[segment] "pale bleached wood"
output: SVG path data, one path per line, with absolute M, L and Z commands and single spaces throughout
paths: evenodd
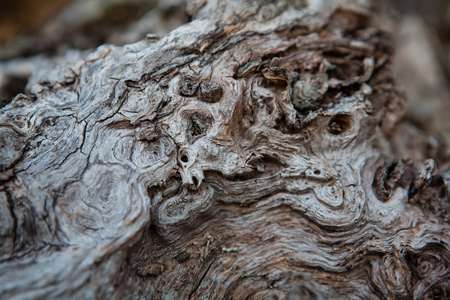
M 405 99 L 395 86 L 390 70 L 390 48 L 387 36 L 377 28 L 374 16 L 377 3 L 345 1 L 274 1 L 189 1 L 187 11 L 195 20 L 158 39 L 151 38 L 122 47 L 102 46 L 86 57 L 80 54 L 45 63 L 31 75 L 26 95 L 18 95 L 12 103 L 1 109 L 0 266 L 0 297 L 6 299 L 50 298 L 147 299 L 266 299 L 270 297 L 293 299 L 430 299 L 449 297 L 450 239 L 448 185 L 444 179 L 445 159 L 428 156 L 427 137 L 400 123 L 405 113 Z

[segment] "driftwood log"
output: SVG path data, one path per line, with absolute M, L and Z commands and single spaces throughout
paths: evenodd
M 42 64 L 29 79 L 26 92 L 1 109 L 0 122 L 0 299 L 60 298 L 101 299 L 449 299 L 450 295 L 450 215 L 448 162 L 434 141 L 403 121 L 406 102 L 403 94 L 397 89 L 390 70 L 392 49 L 387 35 L 380 30 L 377 4 L 366 1 L 298 1 L 192 0 L 185 8 L 193 21 L 160 38 L 151 35 L 140 42 L 119 47 L 104 45 L 88 55 L 78 51 Z

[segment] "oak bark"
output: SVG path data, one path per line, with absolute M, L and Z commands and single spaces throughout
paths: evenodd
M 119 47 L 104 45 L 87 55 L 79 51 L 42 63 L 29 79 L 26 94 L 17 95 L 13 102 L 1 109 L 0 236 L 0 299 L 66 298 L 135 299 L 331 299 L 447 299 L 450 295 L 450 236 L 448 187 L 450 176 L 448 161 L 430 138 L 403 121 L 406 104 L 403 94 L 397 89 L 390 69 L 392 49 L 387 35 L 379 29 L 377 4 L 367 1 L 298 1 L 192 0 L 186 8 L 193 21 L 160 38 L 151 36 L 137 43 Z

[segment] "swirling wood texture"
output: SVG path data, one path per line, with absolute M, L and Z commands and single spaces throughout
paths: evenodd
M 387 35 L 378 29 L 377 6 L 361 1 L 275 1 L 189 1 L 187 10 L 194 20 L 159 39 L 152 37 L 123 47 L 103 46 L 86 56 L 75 52 L 46 63 L 32 74 L 25 95 L 19 95 L 1 111 L 0 236 L 0 299 L 54 298 L 147 299 L 446 299 L 450 296 L 450 236 L 447 163 L 430 139 L 402 121 L 406 100 L 396 87 L 390 71 L 391 53 Z

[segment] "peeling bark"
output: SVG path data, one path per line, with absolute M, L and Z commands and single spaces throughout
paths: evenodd
M 187 13 L 195 20 L 158 39 L 150 38 L 121 47 L 103 45 L 90 55 L 66 56 L 33 72 L 26 91 L 1 110 L 0 237 L 0 298 L 11 299 L 33 298 L 254 299 L 278 298 L 295 299 L 415 299 L 448 298 L 450 294 L 450 236 L 448 187 L 450 180 L 448 162 L 426 136 L 401 123 L 406 108 L 403 94 L 397 90 L 392 77 L 389 38 L 378 28 L 372 12 L 377 8 L 361 0 L 357 6 L 349 1 L 192 1 L 187 4 Z

